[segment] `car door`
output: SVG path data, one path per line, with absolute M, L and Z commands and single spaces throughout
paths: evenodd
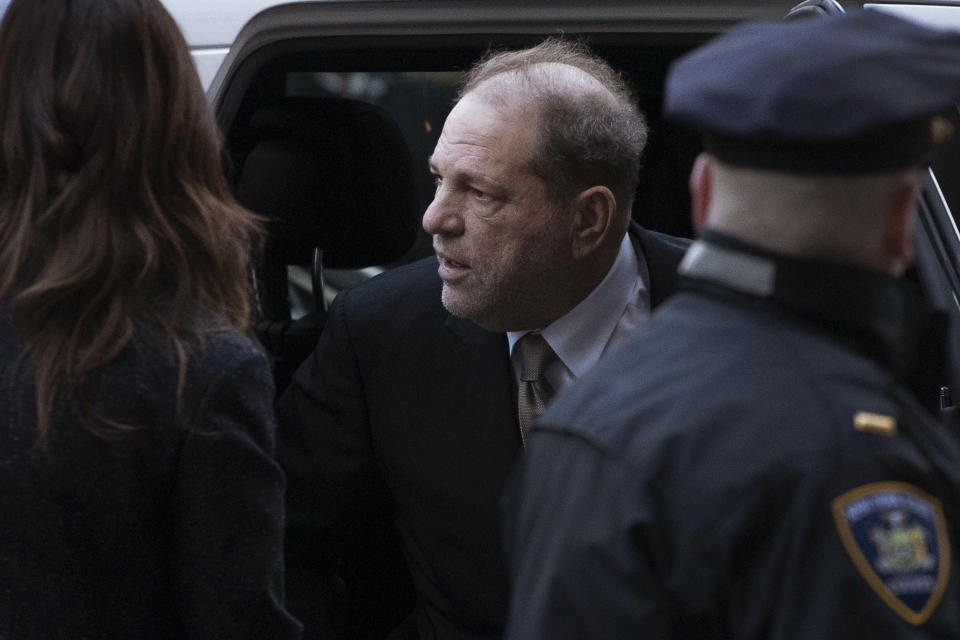
M 960 211 L 960 107 L 954 105 L 944 116 L 952 127 L 953 133 L 936 150 L 925 173 L 923 191 L 918 208 L 918 225 L 916 237 L 916 274 L 924 292 L 934 307 L 953 316 L 949 343 L 948 370 L 939 390 L 942 406 L 956 428 L 960 428 L 957 422 L 956 400 L 960 400 L 960 325 L 960 238 L 956 216 Z M 940 29 L 960 30 L 960 2 L 948 1 L 933 2 L 867 2 L 862 5 L 867 10 L 879 10 L 917 21 L 930 27 Z
M 950 123 L 954 132 L 935 152 L 924 172 L 923 190 L 918 205 L 915 264 L 909 275 L 917 281 L 925 297 L 934 308 L 955 317 L 948 331 L 948 345 L 930 345 L 930 349 L 945 349 L 949 352 L 946 360 L 947 370 L 939 372 L 924 368 L 916 374 L 926 379 L 916 383 L 923 388 L 926 399 L 931 406 L 939 405 L 958 429 L 954 398 L 960 400 L 960 331 L 960 250 L 960 233 L 956 217 L 960 206 L 960 107 L 955 104 L 944 116 Z M 934 28 L 960 30 L 960 2 L 941 1 L 937 2 L 839 2 L 835 0 L 806 0 L 789 11 L 786 19 L 799 19 L 839 14 L 845 12 L 845 7 L 888 12 Z M 931 354 L 930 362 L 935 361 L 940 354 Z

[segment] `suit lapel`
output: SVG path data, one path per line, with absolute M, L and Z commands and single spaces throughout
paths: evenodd
M 505 334 L 485 331 L 471 321 L 447 313 L 444 325 L 446 330 L 443 344 L 438 350 L 434 363 L 439 379 L 445 380 L 445 386 L 452 388 L 461 384 L 479 391 L 469 396 L 483 398 L 483 406 L 465 407 L 466 410 L 475 410 L 499 420 L 510 420 L 513 425 L 517 423 L 514 401 L 513 377 Z
M 634 245 L 646 264 L 648 272 L 651 308 L 655 308 L 678 289 L 678 278 L 677 269 L 690 243 L 688 239 L 680 238 L 644 229 L 634 222 L 630 223 L 629 233 Z

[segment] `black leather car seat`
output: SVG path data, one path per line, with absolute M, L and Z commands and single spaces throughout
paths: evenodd
M 312 352 L 325 322 L 322 283 L 322 268 L 355 269 L 394 262 L 403 256 L 415 240 L 419 214 L 410 154 L 399 127 L 383 109 L 360 101 L 330 97 L 285 99 L 282 103 L 263 108 L 253 114 L 249 123 L 250 151 L 242 162 L 236 191 L 240 203 L 267 219 L 268 238 L 258 270 L 257 285 L 261 317 L 255 324 L 255 333 L 272 357 L 278 393 L 283 391 L 296 367 Z M 304 317 L 292 320 L 287 277 L 288 265 L 300 265 L 312 269 L 314 309 Z

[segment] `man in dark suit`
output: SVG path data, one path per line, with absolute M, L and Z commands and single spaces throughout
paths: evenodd
M 317 350 L 300 369 L 280 404 L 280 456 L 289 477 L 288 579 L 290 607 L 305 620 L 307 638 L 320 632 L 310 621 L 324 618 L 323 606 L 345 586 L 351 614 L 333 624 L 348 638 L 383 637 L 396 624 L 391 607 L 403 608 L 403 598 L 391 593 L 395 576 L 387 540 L 397 533 L 414 596 L 390 638 L 493 639 L 502 635 L 507 599 L 507 582 L 501 556 L 498 502 L 510 468 L 521 449 L 526 425 L 555 391 L 586 371 L 604 354 L 617 348 L 673 289 L 674 273 L 687 243 L 631 225 L 630 214 L 647 127 L 629 91 L 611 67 L 579 46 L 552 40 L 531 49 L 492 56 L 474 67 L 429 162 L 438 187 L 422 224 L 433 237 L 437 256 L 391 271 L 343 293 L 335 300 Z

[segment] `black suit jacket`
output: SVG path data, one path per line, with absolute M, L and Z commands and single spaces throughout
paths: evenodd
M 272 456 L 275 435 L 269 362 L 249 341 L 232 330 L 214 335 L 192 349 L 180 408 L 176 400 L 178 366 L 166 337 L 145 331 L 97 376 L 91 402 L 98 414 L 137 428 L 128 430 L 106 429 L 99 435 L 89 432 L 65 401 L 54 407 L 47 448 L 37 446 L 36 414 L 29 368 L 22 363 L 23 347 L 8 313 L 0 310 L 0 640 L 181 640 L 185 638 L 296 640 L 301 626 L 283 609 L 282 597 L 283 474 Z
M 405 638 L 479 639 L 500 637 L 506 612 L 507 584 L 500 543 L 499 497 L 521 443 L 506 338 L 448 313 L 442 305 L 436 258 L 432 257 L 389 272 L 340 294 L 332 306 L 326 328 L 313 355 L 301 366 L 279 404 L 279 456 L 288 476 L 288 601 L 292 611 L 304 620 L 306 637 L 328 637 L 338 632 L 348 638 L 383 638 L 400 617 L 398 611 L 414 607 L 415 612 L 392 637 Z M 649 265 L 653 306 L 674 292 L 677 267 L 687 242 L 636 227 L 630 232 Z M 405 560 L 388 553 L 395 533 Z

